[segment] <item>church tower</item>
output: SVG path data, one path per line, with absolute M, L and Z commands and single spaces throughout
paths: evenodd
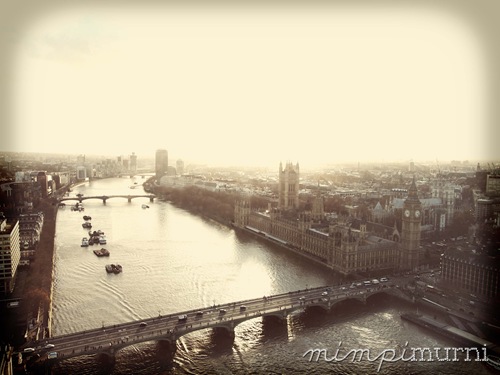
M 247 225 L 248 225 L 249 218 L 251 210 L 249 201 L 244 200 L 242 201 L 238 201 L 235 203 L 234 216 L 234 224 L 236 227 L 243 228 Z
M 404 270 L 411 270 L 418 266 L 421 230 L 421 213 L 422 206 L 420 201 L 418 198 L 418 193 L 414 177 L 411 186 L 409 190 L 407 199 L 404 201 L 402 221 L 401 246 L 401 255 L 400 268 Z
M 324 203 L 322 195 L 321 197 L 321 192 L 319 186 L 319 182 L 318 185 L 318 189 L 315 197 L 312 203 L 312 211 L 311 213 L 313 220 L 318 221 L 324 220 L 323 219 L 325 215 L 324 212 Z
M 294 167 L 292 163 L 287 163 L 284 170 L 281 163 L 280 163 L 279 172 L 279 197 L 278 208 L 286 210 L 289 209 L 298 209 L 299 205 L 299 164 L 297 163 Z

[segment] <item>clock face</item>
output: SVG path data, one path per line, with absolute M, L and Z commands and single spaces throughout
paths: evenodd
M 420 215 L 420 211 L 418 210 L 416 211 L 415 212 L 415 217 L 417 217 L 417 219 Z
M 406 217 L 409 217 L 410 215 L 410 211 L 409 210 L 405 210 L 404 214 L 405 214 Z

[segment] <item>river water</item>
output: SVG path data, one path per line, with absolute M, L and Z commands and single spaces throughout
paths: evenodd
M 340 277 L 291 253 L 248 235 L 236 233 L 230 228 L 191 214 L 166 202 L 158 201 L 151 203 L 148 198 L 135 198 L 129 203 L 125 198 L 110 198 L 105 205 L 99 200 L 84 200 L 85 212 L 70 211 L 70 204 L 59 210 L 57 218 L 52 333 L 58 335 L 196 308 L 340 282 Z M 346 302 L 336 306 L 330 313 L 312 310 L 290 316 L 282 324 L 257 318 L 236 326 L 234 340 L 220 337 L 209 329 L 191 333 L 178 339 L 174 360 L 168 360 L 163 346 L 156 342 L 148 342 L 124 348 L 116 354 L 114 365 L 110 366 L 97 356 L 80 357 L 60 362 L 54 368 L 54 374 L 98 374 L 102 373 L 125 374 L 353 374 L 375 373 L 388 374 L 427 374 L 429 370 L 447 374 L 489 374 L 490 370 L 483 362 L 466 361 L 463 355 L 458 356 L 459 361 L 437 361 L 436 355 L 429 361 L 399 360 L 383 363 L 379 370 L 380 360 L 352 360 L 353 356 L 340 360 L 351 349 L 368 349 L 372 358 L 386 350 L 394 349 L 403 354 L 401 350 L 407 348 L 405 359 L 410 358 L 411 348 L 430 348 L 459 347 L 456 343 L 433 335 L 400 319 L 400 313 L 415 310 L 413 306 L 389 297 L 381 296 L 364 305 L 358 302 Z M 144 194 L 141 184 L 146 180 L 139 177 L 105 179 L 85 183 L 74 188 L 71 195 L 82 194 L 86 196 L 122 194 Z M 107 244 L 81 247 L 81 239 L 88 235 L 88 230 L 82 228 L 83 215 L 91 215 L 92 230 L 103 230 L 107 238 Z M 340 348 L 337 360 L 313 359 L 305 353 L 310 349 L 327 349 L 330 357 Z M 108 263 L 119 263 L 124 267 L 121 274 L 106 274 L 104 266 Z M 107 248 L 112 255 L 98 259 L 91 251 L 102 247 Z

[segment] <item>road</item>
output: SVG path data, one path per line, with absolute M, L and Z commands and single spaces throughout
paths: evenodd
M 33 343 L 30 348 L 33 352 L 25 354 L 40 356 L 41 360 L 47 357 L 48 353 L 56 352 L 58 359 L 101 352 L 107 352 L 112 354 L 123 347 L 141 342 L 155 340 L 165 340 L 174 341 L 179 337 L 195 330 L 219 327 L 224 328 L 232 333 L 235 326 L 243 321 L 264 316 L 273 315 L 284 318 L 291 312 L 304 309 L 310 306 L 318 306 L 328 309 L 334 304 L 345 299 L 356 298 L 363 301 L 366 297 L 372 294 L 390 290 L 397 287 L 402 288 L 410 278 L 404 277 L 392 279 L 385 283 L 367 286 L 363 285 L 363 280 L 339 286 L 326 286 L 295 291 L 291 292 L 208 307 L 135 321 L 59 336 Z M 359 284 L 356 288 L 355 283 Z

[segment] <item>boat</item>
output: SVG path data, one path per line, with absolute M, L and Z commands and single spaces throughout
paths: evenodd
M 93 250 L 94 254 L 99 257 L 108 256 L 110 255 L 110 253 L 107 249 L 103 248 L 99 249 L 101 250 Z
M 89 222 L 84 222 L 82 225 L 83 228 L 90 229 L 92 226 L 93 225 Z
M 142 208 L 144 209 L 149 208 L 149 206 L 145 204 L 142 204 Z
M 99 240 L 99 244 L 101 244 L 102 245 L 107 243 L 106 237 L 104 235 L 100 235 Z
M 91 220 L 91 217 L 87 215 L 85 215 L 84 214 L 83 219 L 87 221 L 87 220 Z
M 118 264 L 109 264 L 105 266 L 105 268 L 107 273 L 112 273 L 117 274 L 122 272 L 122 266 Z
M 85 237 L 82 238 L 81 247 L 85 247 L 89 246 L 89 242 L 87 238 Z

